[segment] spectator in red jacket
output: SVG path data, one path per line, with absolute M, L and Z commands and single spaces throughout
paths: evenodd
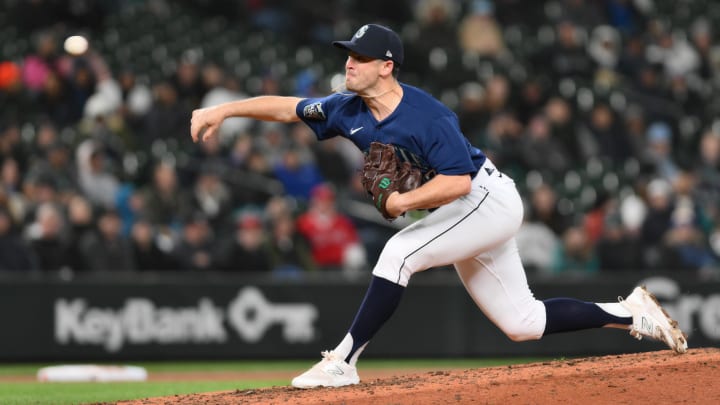
M 314 261 L 320 269 L 333 269 L 356 270 L 365 266 L 365 253 L 355 226 L 346 215 L 337 212 L 335 194 L 328 185 L 322 184 L 312 188 L 308 210 L 297 218 L 297 231 L 306 238 L 310 245 Z

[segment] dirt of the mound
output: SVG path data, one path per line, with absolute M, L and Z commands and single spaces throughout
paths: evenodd
M 682 403 L 720 403 L 720 386 L 716 383 L 720 372 L 720 348 L 690 349 L 684 356 L 667 351 L 597 357 L 509 366 L 464 370 L 436 371 L 378 379 L 365 379 L 357 386 L 330 389 L 326 388 L 302 390 L 285 387 L 185 395 L 121 402 L 134 405 L 183 404 L 447 404 L 503 404 L 587 403 L 591 404 Z

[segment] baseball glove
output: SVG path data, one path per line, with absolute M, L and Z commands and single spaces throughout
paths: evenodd
M 408 162 L 401 161 L 397 156 L 394 145 L 372 142 L 365 158 L 362 173 L 362 183 L 364 188 L 372 198 L 376 208 L 388 221 L 396 218 L 389 214 L 386 208 L 387 197 L 395 191 L 402 193 L 412 190 L 420 186 L 422 182 L 422 174 L 420 170 L 414 167 Z

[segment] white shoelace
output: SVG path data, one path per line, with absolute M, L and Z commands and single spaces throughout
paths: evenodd
M 322 351 L 321 354 L 324 360 L 329 361 L 342 361 L 337 354 L 333 351 L 328 350 L 326 351 Z

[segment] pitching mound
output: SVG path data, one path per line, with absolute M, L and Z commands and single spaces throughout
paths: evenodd
M 632 404 L 640 403 L 720 403 L 720 389 L 716 383 L 720 372 L 720 348 L 693 349 L 682 355 L 666 351 L 589 358 L 467 370 L 438 371 L 381 379 L 365 379 L 358 386 L 330 389 L 299 390 L 286 387 L 173 396 L 165 398 L 154 398 L 124 403 L 149 405 L 162 404 L 399 404 L 491 403 L 533 404 L 554 403 Z

